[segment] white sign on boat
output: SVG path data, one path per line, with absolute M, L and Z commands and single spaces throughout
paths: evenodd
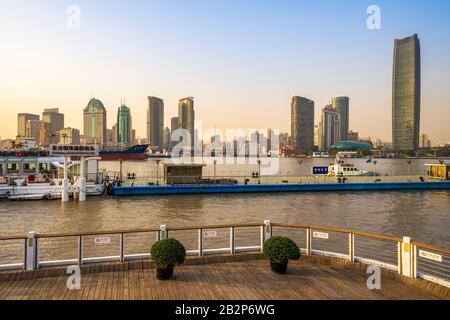
M 419 250 L 419 256 L 423 258 L 442 263 L 442 255 L 440 255 L 433 253 L 421 250 Z
M 328 233 L 320 232 L 313 232 L 313 237 L 316 238 L 325 239 L 329 239 L 329 235 Z
M 204 235 L 203 233 L 204 238 L 210 238 L 217 237 L 217 232 L 215 231 L 204 231 Z
M 95 238 L 95 243 L 96 245 L 109 244 L 111 243 L 111 238 L 109 237 L 97 237 L 99 238 Z
M 66 156 L 71 157 L 69 156 L 80 157 L 94 157 L 99 155 L 99 151 L 98 146 L 94 145 L 50 145 L 50 154 L 53 156 Z

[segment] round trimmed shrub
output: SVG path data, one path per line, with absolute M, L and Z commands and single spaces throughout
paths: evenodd
M 263 247 L 263 252 L 265 256 L 269 258 L 272 262 L 276 263 L 285 264 L 289 262 L 289 260 L 296 260 L 300 259 L 300 251 L 298 247 L 295 242 L 290 239 L 286 237 L 277 236 L 271 238 L 266 241 Z
M 186 256 L 186 250 L 184 246 L 179 241 L 175 239 L 169 238 L 156 242 L 151 248 L 151 258 L 155 263 L 157 268 L 161 269 L 170 268 L 176 265 L 183 264 Z

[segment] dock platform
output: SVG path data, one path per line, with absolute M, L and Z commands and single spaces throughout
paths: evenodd
M 163 186 L 116 186 L 112 188 L 113 195 L 118 196 L 164 195 L 183 194 L 219 194 L 242 193 L 266 193 L 289 192 L 294 192 L 357 191 L 394 191 L 417 190 L 450 190 L 450 181 L 446 182 L 374 182 L 352 183 L 334 183 L 312 184 L 263 184 L 241 185 L 185 185 Z
M 364 300 L 397 300 L 450 299 L 450 289 L 421 279 L 410 281 L 394 272 L 384 270 L 382 274 L 381 290 L 369 290 L 366 283 L 369 275 L 365 273 L 364 265 L 326 257 L 313 257 L 303 256 L 300 261 L 290 262 L 287 275 L 272 274 L 268 261 L 260 254 L 242 254 L 205 257 L 193 257 L 188 259 L 185 265 L 176 268 L 173 279 L 169 281 L 157 281 L 155 275 L 156 271 L 149 260 L 104 263 L 98 265 L 82 266 L 81 290 L 67 290 L 66 285 L 68 277 L 65 273 L 65 268 L 55 267 L 30 272 L 18 271 L 0 274 L 0 299 L 40 300 L 44 299 L 61 300 L 228 300 L 320 300 L 326 299 L 345 300 L 353 299 Z

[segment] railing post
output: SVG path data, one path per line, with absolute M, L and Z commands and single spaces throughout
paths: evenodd
M 36 232 L 32 231 L 27 233 L 29 234 L 28 235 L 26 249 L 26 270 L 31 271 L 31 270 L 35 270 L 37 267 L 37 250 L 36 246 L 37 246 Z
M 230 254 L 235 254 L 235 229 L 236 228 L 232 227 L 230 229 Z
M 161 225 L 160 228 L 160 240 L 163 240 L 168 238 L 168 233 L 166 225 Z
M 349 233 L 349 259 L 352 263 L 356 260 L 354 259 L 355 253 L 355 238 L 353 233 Z
M 312 233 L 311 228 L 308 227 L 306 230 L 306 247 L 307 255 L 312 255 Z
M 200 258 L 202 255 L 203 257 L 203 229 L 199 229 L 198 238 L 198 248 Z
M 126 260 L 124 258 L 125 254 L 124 250 L 125 246 L 125 235 L 122 233 L 120 236 L 120 261 L 123 262 Z
M 416 245 L 412 245 L 412 253 L 413 257 L 412 262 L 412 276 L 415 278 L 417 278 L 417 247 Z
M 272 230 L 271 221 L 269 220 L 265 220 L 264 222 L 264 226 L 261 227 L 261 251 L 262 253 L 263 249 L 265 241 L 266 241 L 272 237 Z
M 413 276 L 412 267 L 412 251 L 411 238 L 409 237 L 404 237 L 403 240 L 401 248 L 402 258 L 402 273 L 404 276 L 411 277 Z
M 398 265 L 398 273 L 401 274 L 402 274 L 402 242 L 398 242 L 397 244 L 398 250 L 398 261 L 397 259 Z
M 83 263 L 83 237 L 81 234 L 78 238 L 78 264 L 80 267 Z

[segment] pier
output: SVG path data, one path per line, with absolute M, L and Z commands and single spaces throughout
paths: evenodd
M 431 299 L 435 298 L 450 299 L 450 250 L 418 242 L 408 237 L 395 237 L 327 227 L 273 223 L 267 220 L 262 223 L 249 224 L 181 227 L 162 226 L 152 229 L 107 231 L 87 233 L 47 234 L 38 234 L 31 232 L 26 236 L 13 236 L 0 238 L 0 298 L 5 299 L 239 299 Z M 154 266 L 149 253 L 151 245 L 156 241 L 169 237 L 177 238 L 186 246 L 188 258 L 185 264 L 176 268 L 173 280 L 163 283 L 156 280 Z M 272 274 L 268 262 L 261 254 L 263 242 L 275 235 L 288 236 L 296 242 L 302 251 L 302 259 L 298 262 L 291 262 L 286 276 Z M 81 271 L 81 290 L 66 290 L 67 266 L 78 266 Z M 367 283 L 369 265 L 379 268 L 382 275 L 382 290 L 368 290 Z M 15 245 L 16 250 L 7 250 L 9 245 Z

